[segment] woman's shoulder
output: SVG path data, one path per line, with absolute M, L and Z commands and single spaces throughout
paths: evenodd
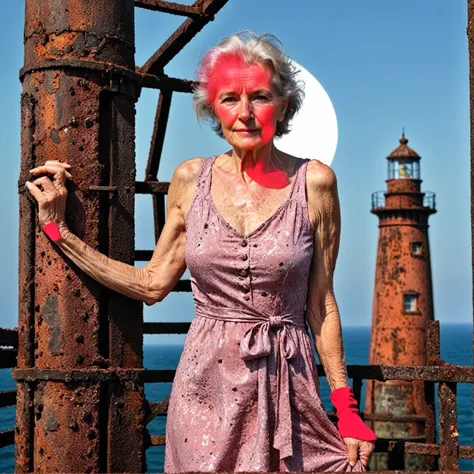
M 308 190 L 318 192 L 316 191 L 321 191 L 333 189 L 337 185 L 337 181 L 336 176 L 334 172 L 331 167 L 316 159 L 312 159 L 308 161 L 306 175 L 306 181 Z
M 201 169 L 205 158 L 199 157 L 188 159 L 179 164 L 176 168 L 173 175 L 173 180 L 175 179 L 187 182 L 195 180 L 199 175 Z
M 171 183 L 176 187 L 189 186 L 197 183 L 198 178 L 204 162 L 205 158 L 200 157 L 196 157 L 184 161 L 177 166 L 174 172 Z
M 178 202 L 185 202 L 190 199 L 197 185 L 199 175 L 205 158 L 198 157 L 196 158 L 189 159 L 179 164 L 174 171 L 168 192 L 168 198 L 174 199 Z

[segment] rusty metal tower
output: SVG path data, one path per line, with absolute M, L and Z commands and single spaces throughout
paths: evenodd
M 164 66 L 211 20 L 227 0 L 198 0 L 191 7 L 160 0 L 26 0 L 25 29 L 25 63 L 20 75 L 23 84 L 22 103 L 22 155 L 20 179 L 19 312 L 17 365 L 13 375 L 17 381 L 15 446 L 17 472 L 144 472 L 146 447 L 161 442 L 150 438 L 145 427 L 157 410 L 144 399 L 143 328 L 142 305 L 97 284 L 64 259 L 37 226 L 35 210 L 24 189 L 24 182 L 31 178 L 28 170 L 52 159 L 67 160 L 74 168 L 74 184 L 70 186 L 67 218 L 70 229 L 88 244 L 114 259 L 130 264 L 150 257 L 134 250 L 134 211 L 135 193 L 148 193 L 154 196 L 156 238 L 160 233 L 164 220 L 164 197 L 168 187 L 157 182 L 157 174 L 173 91 L 191 91 L 191 81 L 167 78 L 163 71 Z M 189 17 L 142 68 L 135 68 L 134 17 L 135 6 Z M 157 88 L 161 91 L 145 183 L 136 182 L 135 153 L 135 105 L 142 87 Z
M 108 291 L 83 274 L 60 255 L 36 225 L 36 212 L 25 193 L 20 198 L 20 289 L 18 363 L 14 375 L 18 383 L 16 433 L 16 471 L 53 472 L 142 471 L 144 467 L 144 390 L 139 378 L 142 367 L 142 308 L 140 303 Z M 22 104 L 22 155 L 20 185 L 29 177 L 28 170 L 51 159 L 67 159 L 75 170 L 74 187 L 70 189 L 70 209 L 68 220 L 70 228 L 88 244 L 115 259 L 134 264 L 134 215 L 135 157 L 134 153 L 135 105 L 140 89 L 140 78 L 135 71 L 134 54 L 134 3 L 130 0 L 77 1 L 73 0 L 27 0 L 25 22 L 25 62 L 20 74 L 23 83 Z M 123 450 L 124 443 L 137 448 Z
M 388 169 L 387 190 L 372 194 L 372 212 L 379 217 L 379 234 L 377 254 L 369 364 L 404 365 L 423 366 L 427 364 L 426 343 L 427 322 L 434 320 L 431 268 L 428 234 L 428 217 L 435 212 L 435 193 L 421 191 L 420 156 L 407 145 L 408 141 L 403 133 L 399 146 L 387 157 Z M 365 413 L 392 415 L 392 420 L 372 422 L 377 435 L 383 438 L 420 440 L 425 436 L 424 386 L 422 382 L 391 381 L 383 383 L 372 381 L 367 386 Z M 404 468 L 419 470 L 427 467 L 422 457 L 407 454 Z M 387 461 L 382 454 L 374 457 L 373 466 L 377 469 L 387 468 Z

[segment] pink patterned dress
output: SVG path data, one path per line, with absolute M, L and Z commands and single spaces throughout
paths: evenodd
M 305 323 L 305 308 L 313 247 L 313 238 L 308 217 L 305 187 L 307 160 L 298 159 L 288 198 L 275 213 L 250 234 L 243 236 L 223 218 L 213 204 L 210 194 L 212 166 L 216 157 L 204 160 L 193 201 L 187 216 L 185 258 L 190 271 L 196 314 L 189 331 L 173 385 L 169 406 L 166 431 L 165 472 L 292 471 L 364 471 L 360 461 L 352 468 L 347 460 L 347 449 L 337 429 L 328 418 L 321 403 L 315 361 Z

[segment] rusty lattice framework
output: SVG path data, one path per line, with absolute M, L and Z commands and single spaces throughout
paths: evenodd
M 37 225 L 34 207 L 24 191 L 24 181 L 29 178 L 28 170 L 53 157 L 67 156 L 75 171 L 74 186 L 70 188 L 69 225 L 77 235 L 105 254 L 128 263 L 149 259 L 153 250 L 134 250 L 134 193 L 153 195 L 156 239 L 160 234 L 165 218 L 164 200 L 169 183 L 159 182 L 157 178 L 173 92 L 191 92 L 192 82 L 165 76 L 164 67 L 222 8 L 228 0 L 197 0 L 191 7 L 160 0 L 81 0 L 26 0 L 25 65 L 22 71 L 22 158 L 20 180 L 20 285 L 18 330 L 0 330 L 0 368 L 13 367 L 18 390 L 0 393 L 0 407 L 17 404 L 17 428 L 0 433 L 0 447 L 16 443 L 16 472 L 68 471 L 73 472 L 136 472 L 145 471 L 145 451 L 148 446 L 164 445 L 165 437 L 147 435 L 146 425 L 156 416 L 166 414 L 167 401 L 146 403 L 143 389 L 144 383 L 171 382 L 175 371 L 143 369 L 142 334 L 185 333 L 189 323 L 143 323 L 141 304 L 102 288 L 63 259 L 45 238 Z M 378 440 L 376 451 L 389 453 L 391 468 L 400 468 L 400 453 L 428 454 L 430 470 L 455 470 L 461 457 L 474 459 L 474 446 L 458 446 L 457 427 L 456 384 L 473 382 L 473 368 L 445 364 L 439 357 L 439 325 L 431 323 L 427 337 L 428 366 L 348 366 L 348 372 L 359 400 L 363 380 L 416 380 L 425 382 L 426 438 L 423 442 Z M 134 6 L 189 17 L 142 67 L 134 68 Z M 144 182 L 135 181 L 134 144 L 134 107 L 141 87 L 160 89 L 152 141 Z M 474 130 L 474 0 L 469 0 L 469 41 L 471 81 L 471 130 Z M 434 384 L 438 382 L 439 443 L 436 443 Z M 472 197 L 474 188 L 474 135 L 471 141 Z M 189 281 L 180 281 L 174 291 L 190 291 Z M 377 414 L 377 420 L 391 420 L 391 414 Z

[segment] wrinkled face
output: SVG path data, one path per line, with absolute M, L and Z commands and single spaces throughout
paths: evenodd
M 220 122 L 224 136 L 231 146 L 246 150 L 250 150 L 263 146 L 271 141 L 275 133 L 278 121 L 284 118 L 286 104 L 276 98 L 271 85 L 271 72 L 261 64 L 251 64 L 247 65 L 238 57 L 221 59 L 216 65 L 209 85 L 209 97 L 217 117 Z

